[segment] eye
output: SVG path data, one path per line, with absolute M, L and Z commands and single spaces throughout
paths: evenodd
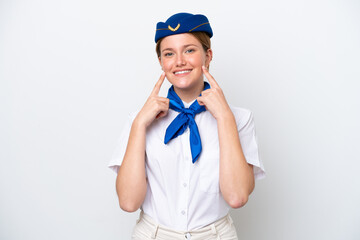
M 195 51 L 195 49 L 190 49 L 186 50 L 186 53 L 191 53 Z
M 165 53 L 164 54 L 165 57 L 169 57 L 173 55 L 173 53 L 169 52 Z

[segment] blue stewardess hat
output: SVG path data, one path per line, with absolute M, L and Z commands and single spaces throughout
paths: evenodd
M 213 35 L 213 33 L 210 24 L 206 16 L 199 14 L 194 15 L 189 13 L 177 13 L 172 16 L 165 21 L 167 22 L 158 22 L 156 27 L 155 42 L 157 44 L 158 40 L 164 37 L 177 34 L 195 32 L 205 32 L 209 35 L 210 39 Z

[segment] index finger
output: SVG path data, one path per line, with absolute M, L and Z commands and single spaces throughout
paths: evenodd
M 163 83 L 165 78 L 165 72 L 163 72 L 160 77 L 156 84 L 155 84 L 154 88 L 151 93 L 151 95 L 158 95 L 158 94 Z
M 203 71 L 205 75 L 209 82 L 210 86 L 214 87 L 218 87 L 220 88 L 218 84 L 209 72 L 207 68 L 204 66 L 202 66 Z

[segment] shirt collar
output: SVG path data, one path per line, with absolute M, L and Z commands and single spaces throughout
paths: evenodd
M 194 103 L 196 99 L 192 100 L 192 101 L 188 103 L 182 100 L 183 103 L 185 108 L 189 108 L 190 107 L 192 103 Z

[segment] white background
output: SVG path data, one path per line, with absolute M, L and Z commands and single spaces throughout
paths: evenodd
M 360 109 L 360 2 L 347 0 L 315 0 L 293 1 L 282 0 L 234 1 L 125 1 L 103 0 L 94 1 L 82 0 L 42 1 L 0 0 L 0 147 L 0 240 L 129 239 L 138 214 L 120 211 L 115 191 L 115 174 L 106 167 L 127 114 L 141 107 L 161 73 L 155 54 L 154 31 L 157 22 L 166 20 L 170 15 L 182 11 L 205 14 L 210 19 L 214 32 L 213 42 L 214 59 L 211 65 L 211 72 L 222 88 L 231 105 L 252 109 L 254 114 L 261 155 L 267 171 L 267 178 L 256 183 L 256 188 L 245 207 L 231 211 L 241 240 L 301 240 L 306 239 L 351 240 L 360 239 L 360 173 L 360 139 L 359 135 Z M 170 84 L 165 83 L 160 94 L 165 95 Z

